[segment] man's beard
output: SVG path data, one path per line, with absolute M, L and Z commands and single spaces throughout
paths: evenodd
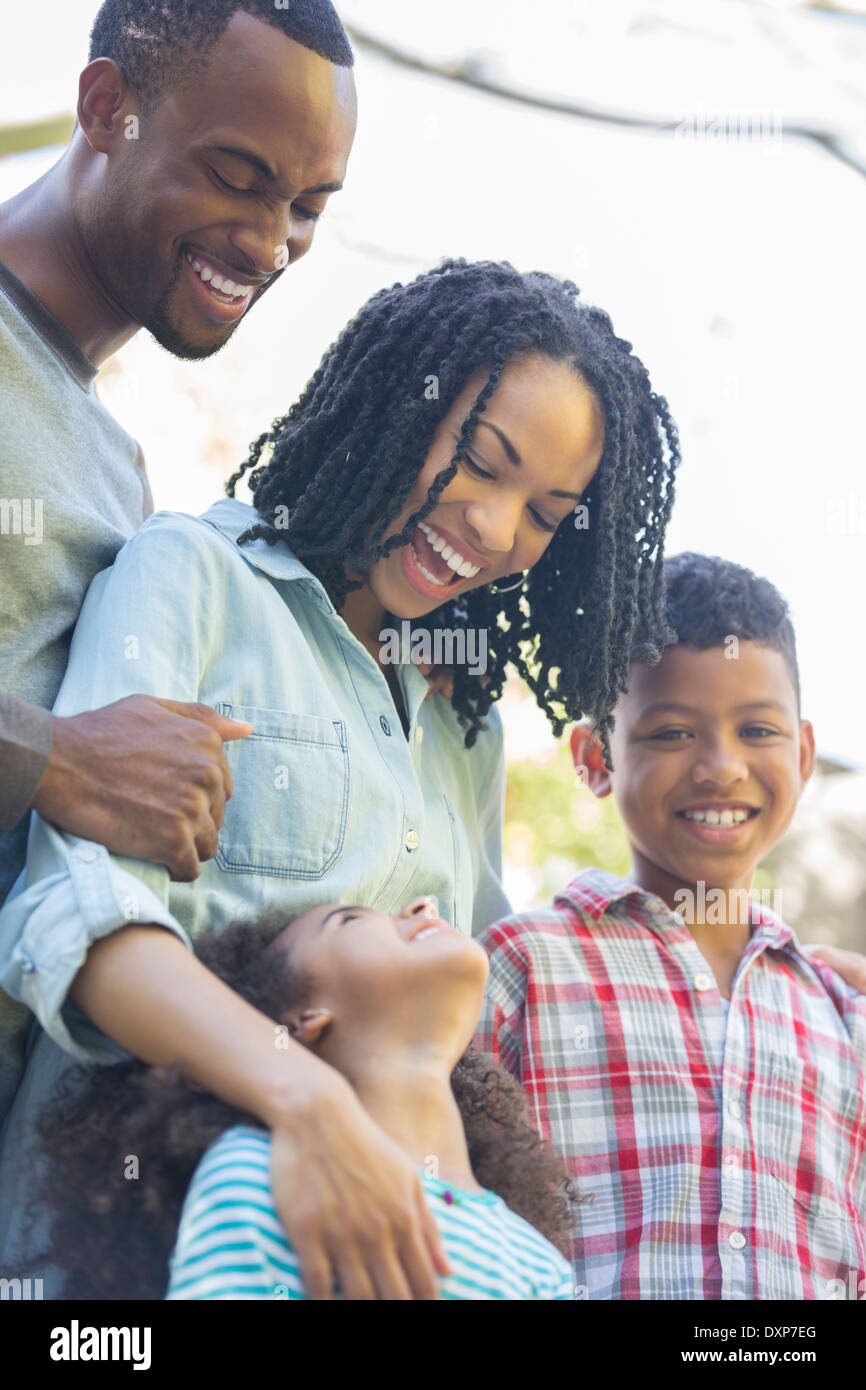
M 215 343 L 206 346 L 193 344 L 184 337 L 182 331 L 169 318 L 169 305 L 172 294 L 179 281 L 183 263 L 179 257 L 174 276 L 160 297 L 143 325 L 160 346 L 172 355 L 183 360 L 203 360 L 216 354 L 226 345 L 245 315 L 230 326 L 224 337 Z

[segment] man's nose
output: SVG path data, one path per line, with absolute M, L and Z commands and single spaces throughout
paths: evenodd
M 250 274 L 271 276 L 299 258 L 303 252 L 299 247 L 298 223 L 288 207 L 275 214 L 264 214 L 254 220 L 236 225 L 229 234 L 229 240 L 250 264 Z

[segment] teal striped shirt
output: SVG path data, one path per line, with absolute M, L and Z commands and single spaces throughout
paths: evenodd
M 269 1175 L 270 1135 L 250 1127 L 238 1126 L 225 1132 L 205 1153 L 194 1174 L 184 1204 L 170 1268 L 168 1300 L 305 1299 L 298 1259 L 288 1242 L 272 1198 Z M 544 1237 L 491 1192 L 469 1193 L 424 1174 L 423 1184 L 454 1272 L 439 1281 L 441 1298 L 451 1300 L 560 1300 L 573 1298 L 571 1266 Z M 453 1193 L 453 1203 L 446 1202 L 445 1192 Z

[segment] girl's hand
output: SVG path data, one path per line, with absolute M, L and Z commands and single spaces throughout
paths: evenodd
M 824 945 L 802 947 L 805 952 L 820 959 L 839 975 L 847 985 L 856 989 L 862 994 L 866 994 L 866 956 L 850 950 Z
M 342 1076 L 323 1074 L 301 1101 L 297 1087 L 289 1110 L 272 1127 L 271 1180 L 275 1203 L 299 1262 L 308 1299 L 330 1300 L 336 1283 L 344 1298 L 352 1300 L 433 1300 L 439 1297 L 436 1276 L 451 1273 L 419 1174 L 404 1152 L 374 1123 Z

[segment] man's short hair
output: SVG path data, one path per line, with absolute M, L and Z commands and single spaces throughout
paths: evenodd
M 746 568 L 721 557 L 686 552 L 666 559 L 664 564 L 665 618 L 676 642 L 700 650 L 723 645 L 729 637 L 753 641 L 779 652 L 788 665 L 800 704 L 800 685 L 795 636 L 786 601 L 772 583 Z
M 96 17 L 91 34 L 89 61 L 105 56 L 118 64 L 131 88 L 135 91 L 143 111 L 152 110 L 164 92 L 204 67 L 211 51 L 236 13 L 243 12 L 282 31 L 286 36 L 338 66 L 353 67 L 354 57 L 348 36 L 330 0 L 289 0 L 285 8 L 278 8 L 274 0 L 105 0 Z

